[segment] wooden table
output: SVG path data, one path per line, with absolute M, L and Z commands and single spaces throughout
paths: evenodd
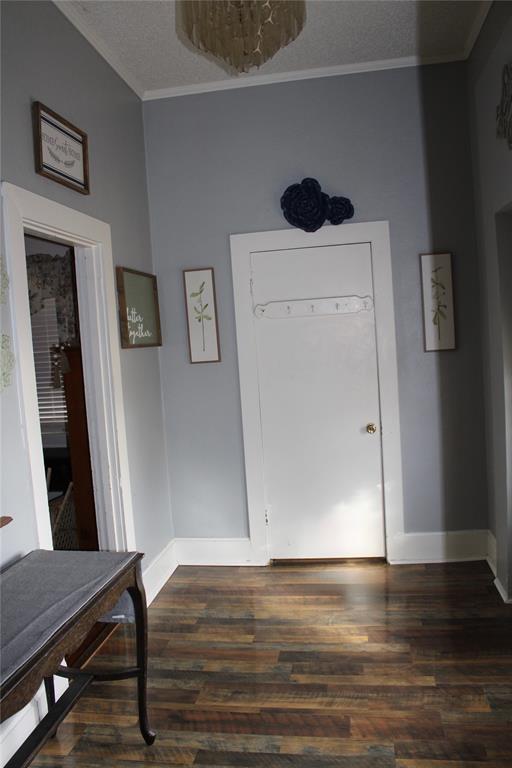
M 32 699 L 44 680 L 50 710 L 4 768 L 21 768 L 28 765 L 90 684 L 94 682 L 137 677 L 140 731 L 148 745 L 156 738 L 148 723 L 146 699 L 147 667 L 147 617 L 145 591 L 142 583 L 140 562 L 143 556 L 139 553 L 50 551 L 35 550 L 5 570 L 0 577 L 0 591 L 2 603 L 0 656 L 0 692 L 1 722 L 16 713 Z M 82 669 L 60 666 L 62 659 L 78 647 L 96 621 L 114 606 L 126 589 L 134 603 L 137 650 L 137 666 L 102 673 L 88 667 Z M 69 678 L 72 682 L 64 694 L 55 702 L 53 674 Z

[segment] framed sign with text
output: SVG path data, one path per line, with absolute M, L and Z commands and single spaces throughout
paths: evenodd
M 122 348 L 128 349 L 161 346 L 162 342 L 156 276 L 154 275 L 123 267 L 116 267 L 116 273 L 119 303 L 119 307 Z
M 89 194 L 88 143 L 87 134 L 59 115 L 39 102 L 33 102 L 33 113 L 36 172 L 83 194 Z

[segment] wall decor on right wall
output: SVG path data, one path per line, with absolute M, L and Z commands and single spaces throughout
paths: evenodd
M 437 254 L 420 254 L 423 304 L 425 351 L 431 351 L 452 350 L 456 348 L 455 336 L 451 257 L 451 253 L 441 253 Z

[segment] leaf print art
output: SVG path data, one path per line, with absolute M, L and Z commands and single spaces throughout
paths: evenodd
M 444 267 L 440 265 L 431 271 L 431 287 L 433 307 L 432 308 L 432 321 L 437 330 L 437 335 L 439 342 L 441 338 L 441 323 L 447 319 L 446 310 L 447 310 L 446 295 L 446 286 L 440 279 L 440 274 Z
M 213 268 L 183 269 L 183 276 L 185 292 L 189 355 L 190 355 L 190 363 L 203 363 L 220 362 L 220 348 L 217 324 L 217 315 L 215 291 L 214 272 Z
M 195 319 L 201 324 L 202 338 L 202 349 L 204 353 L 206 348 L 205 333 L 205 322 L 212 321 L 211 315 L 207 314 L 206 311 L 209 305 L 208 303 L 203 303 L 203 295 L 205 287 L 205 280 L 199 286 L 198 290 L 190 293 L 190 298 L 195 299 L 196 300 L 193 306 L 194 314 L 195 312 Z

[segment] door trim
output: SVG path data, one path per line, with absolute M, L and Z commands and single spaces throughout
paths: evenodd
M 383 500 L 385 523 L 386 557 L 392 561 L 397 543 L 404 530 L 402 466 L 397 358 L 389 225 L 387 221 L 327 226 L 314 233 L 307 233 L 294 229 L 231 235 L 230 239 L 241 402 L 249 530 L 254 562 L 264 564 L 269 563 L 265 502 L 263 448 L 256 342 L 252 305 L 250 259 L 253 252 L 366 243 L 370 245 L 372 256 L 377 355 L 382 431 L 381 435 L 382 449 Z
M 6 263 L 10 281 L 10 309 L 14 352 L 16 360 L 14 384 L 18 395 L 23 436 L 27 448 L 34 513 L 39 548 L 53 549 L 39 420 L 34 362 L 33 357 L 24 236 L 30 234 L 66 243 L 75 247 L 77 282 L 86 405 L 99 542 L 99 548 L 120 551 L 136 549 L 131 493 L 119 347 L 119 336 L 110 225 L 6 182 L 2 182 L 2 191 Z

